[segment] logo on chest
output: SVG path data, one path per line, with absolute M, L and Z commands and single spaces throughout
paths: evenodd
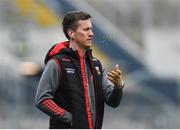
M 70 74 L 74 74 L 75 73 L 75 69 L 71 68 L 65 68 L 66 72 L 66 73 Z
M 99 76 L 101 73 L 99 66 L 95 66 L 96 71 Z

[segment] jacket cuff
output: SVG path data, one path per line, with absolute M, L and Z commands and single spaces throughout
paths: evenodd
M 122 90 L 124 87 L 125 83 L 126 82 L 122 81 L 120 86 L 113 86 L 116 88 Z

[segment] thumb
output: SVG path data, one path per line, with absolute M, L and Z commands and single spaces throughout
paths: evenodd
M 114 70 L 118 70 L 119 69 L 119 65 L 117 63 L 114 68 L 116 69 Z

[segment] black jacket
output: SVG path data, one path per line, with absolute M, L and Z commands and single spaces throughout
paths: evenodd
M 85 129 L 89 128 L 93 128 L 88 94 L 86 77 L 83 58 L 81 53 L 77 51 L 74 51 L 70 48 L 68 48 L 68 44 L 67 42 L 63 42 L 56 45 L 52 47 L 48 53 L 47 53 L 45 61 L 45 65 L 50 59 L 55 59 L 57 60 L 61 70 L 60 71 L 61 79 L 58 79 L 61 81 L 58 88 L 54 94 L 52 100 L 62 111 L 63 114 L 64 110 L 70 112 L 72 115 L 72 120 L 71 124 L 69 124 L 63 121 L 58 119 L 57 116 L 51 116 L 50 119 L 50 128 L 85 128 Z M 104 110 L 104 94 L 102 84 L 102 67 L 100 61 L 93 57 L 90 50 L 87 50 L 85 54 L 87 58 L 86 59 L 90 66 L 91 71 L 93 75 L 93 80 L 95 96 L 96 115 L 95 118 L 96 122 L 95 123 L 95 128 L 101 128 L 102 126 Z M 117 104 L 116 102 L 115 104 L 116 107 L 119 103 L 121 99 L 122 93 L 123 92 L 118 90 L 113 93 L 109 98 L 109 100 L 117 100 Z M 40 103 L 39 102 L 38 106 L 41 110 L 42 108 L 40 104 L 39 106 Z M 114 106 L 112 103 L 111 106 Z M 50 103 L 48 104 L 52 104 L 54 103 Z

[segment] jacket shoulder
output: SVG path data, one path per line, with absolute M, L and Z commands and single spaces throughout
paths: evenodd
M 101 65 L 101 61 L 97 58 L 96 57 L 92 57 L 92 62 L 96 63 Z

